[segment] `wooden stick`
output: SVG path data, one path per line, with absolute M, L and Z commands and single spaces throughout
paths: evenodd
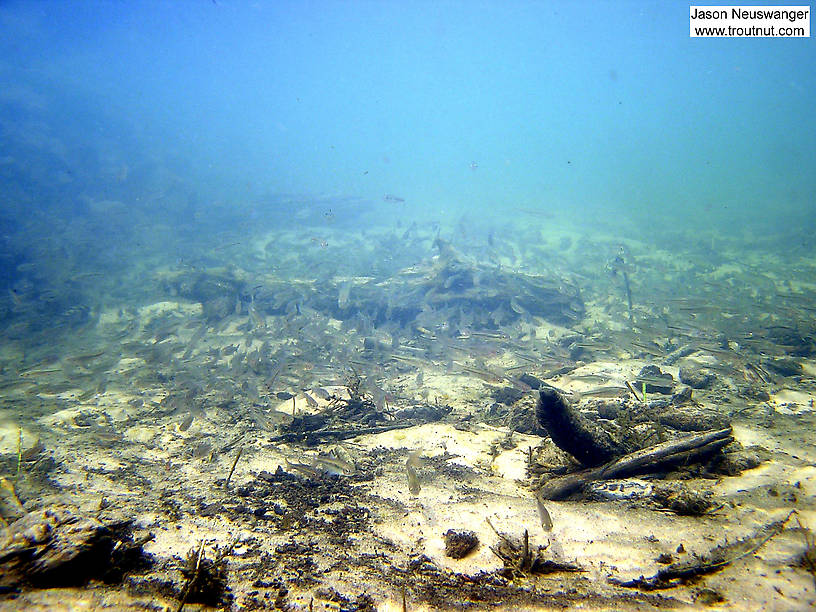
M 237 464 L 242 454 L 243 447 L 239 447 L 239 448 L 234 461 L 232 465 L 227 478 L 224 485 L 225 489 L 229 489 L 229 484 Z
M 730 428 L 720 430 L 705 432 L 666 442 L 630 453 L 600 466 L 548 481 L 540 487 L 539 494 L 542 499 L 561 500 L 578 491 L 590 482 L 624 477 L 632 475 L 659 471 L 680 463 L 695 463 L 717 451 L 733 441 Z

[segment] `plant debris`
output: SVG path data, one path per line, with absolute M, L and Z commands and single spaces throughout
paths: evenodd
M 784 519 L 767 524 L 753 534 L 732 543 L 724 543 L 719 545 L 706 554 L 675 563 L 661 569 L 651 577 L 642 577 L 626 581 L 610 577 L 610 582 L 620 586 L 645 590 L 655 590 L 673 588 L 696 577 L 718 571 L 731 564 L 755 553 L 766 543 L 781 532 L 794 513 L 792 510 Z

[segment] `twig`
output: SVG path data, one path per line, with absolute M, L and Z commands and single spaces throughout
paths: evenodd
M 627 380 L 626 379 L 625 383 L 627 387 L 637 401 L 643 401 L 638 395 L 632 384 Z
M 673 564 L 659 571 L 654 575 L 648 578 L 642 576 L 634 580 L 624 581 L 614 578 L 608 579 L 611 583 L 620 586 L 645 590 L 655 590 L 671 588 L 677 585 L 677 581 L 683 582 L 695 577 L 715 572 L 727 566 L 754 554 L 766 543 L 781 532 L 796 510 L 793 510 L 783 519 L 767 525 L 752 536 L 747 537 L 732 544 L 723 544 L 712 550 L 708 555 L 688 561 Z M 735 556 L 728 556 L 733 552 Z
M 238 462 L 242 454 L 243 447 L 241 446 L 238 450 L 235 458 L 228 475 L 223 488 L 227 489 L 229 488 L 229 484 Z
M 193 585 L 197 580 L 199 576 L 201 564 L 203 556 L 204 546 L 204 541 L 202 540 L 199 546 L 195 566 L 193 572 L 186 585 L 184 590 L 178 607 L 177 607 L 175 612 L 182 612 L 183 608 L 190 593 Z
M 270 438 L 270 442 L 304 442 L 307 444 L 313 444 L 323 439 L 327 439 L 340 440 L 355 437 L 366 434 L 381 433 L 387 431 L 411 427 L 417 424 L 416 422 L 409 422 L 407 423 L 393 424 L 380 426 L 344 429 L 320 429 L 309 431 L 294 431 L 281 434 Z
M 20 426 L 18 431 L 17 452 L 17 465 L 16 469 L 15 482 L 19 482 L 22 464 L 22 448 L 23 438 L 22 427 Z

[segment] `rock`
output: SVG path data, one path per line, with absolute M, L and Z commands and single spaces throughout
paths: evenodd
M 715 429 L 722 429 L 727 427 L 731 424 L 727 418 L 715 411 L 691 407 L 685 408 L 673 407 L 658 415 L 658 422 L 663 426 L 682 431 L 705 431 Z
M 766 402 L 770 400 L 770 395 L 766 390 L 757 385 L 747 385 L 739 388 L 738 393 L 739 396 L 750 400 L 761 402 Z
M 234 300 L 226 296 L 219 296 L 202 302 L 202 312 L 205 319 L 209 322 L 217 322 L 226 317 L 233 312 L 234 306 Z
M 718 457 L 709 469 L 711 473 L 730 476 L 736 476 L 747 470 L 752 469 L 758 466 L 770 456 L 767 450 L 760 447 L 754 447 L 746 449 L 742 448 L 741 445 L 731 444 L 723 454 Z
M 693 516 L 700 516 L 706 514 L 714 504 L 710 499 L 711 493 L 703 494 L 692 491 L 681 485 L 661 485 L 655 487 L 652 496 L 655 502 L 662 507 L 680 515 Z
M 705 587 L 698 590 L 694 593 L 694 601 L 697 603 L 709 606 L 725 602 L 726 600 L 724 596 L 720 592 L 710 588 Z
M 671 403 L 675 405 L 682 405 L 688 403 L 692 400 L 692 388 L 687 385 L 679 385 L 675 390 L 673 394 L 672 393 Z
M 473 551 L 479 544 L 478 538 L 474 532 L 462 530 L 461 531 L 453 530 L 448 530 L 444 535 L 446 556 L 456 559 L 462 559 Z
M 41 510 L 29 512 L 7 527 L 0 542 L 0 587 L 15 587 L 22 584 L 29 584 L 43 588 L 67 585 L 79 585 L 91 579 L 119 579 L 127 567 L 142 562 L 143 556 L 141 545 L 134 543 L 127 532 L 126 525 L 106 525 L 94 518 L 82 515 L 75 508 L 63 505 L 53 505 Z
M 691 365 L 680 367 L 679 374 L 680 381 L 694 389 L 706 389 L 712 386 L 716 379 L 715 375 L 710 371 Z

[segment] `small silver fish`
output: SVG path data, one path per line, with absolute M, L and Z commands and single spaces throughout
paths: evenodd
M 187 431 L 190 427 L 194 419 L 193 413 L 191 412 L 180 422 L 178 426 L 178 430 L 182 432 Z
M 321 387 L 317 387 L 312 389 L 312 394 L 318 398 L 328 402 L 332 397 L 330 393 L 325 389 Z
M 339 476 L 349 476 L 355 474 L 355 467 L 353 463 L 332 455 L 320 455 L 312 459 L 312 466 L 323 471 L 328 474 Z
M 308 479 L 318 479 L 324 474 L 321 470 L 307 464 L 292 462 L 285 458 L 286 471 L 293 473 L 297 473 Z
M 409 493 L 413 496 L 418 495 L 421 489 L 421 487 L 416 469 L 417 468 L 421 467 L 422 462 L 421 457 L 421 451 L 415 451 L 411 453 L 406 461 L 406 471 Z
M 418 495 L 421 489 L 421 487 L 416 470 L 414 468 L 410 463 L 406 462 L 406 471 L 408 483 L 408 489 L 410 494 L 414 496 Z
M 526 309 L 513 297 L 511 297 L 509 304 L 512 311 L 518 314 L 526 314 Z
M 541 523 L 542 528 L 546 531 L 551 531 L 553 527 L 553 523 L 550 515 L 544 504 L 542 498 L 538 492 L 535 497 L 536 497 L 536 503 L 539 516 Z
M 340 285 L 338 295 L 338 309 L 344 309 L 348 305 L 350 293 L 351 285 L 351 281 L 346 281 Z

